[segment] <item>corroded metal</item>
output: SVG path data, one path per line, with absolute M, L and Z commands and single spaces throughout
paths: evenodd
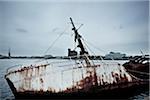
M 24 67 L 20 68 L 22 69 L 17 69 L 14 71 L 8 71 L 5 77 L 9 79 L 14 85 L 14 86 L 18 92 L 33 91 L 49 91 L 53 93 L 57 93 L 62 92 L 67 93 L 74 92 L 79 90 L 86 91 L 84 92 L 89 91 L 92 86 L 104 86 L 110 84 L 117 84 L 123 82 L 131 82 L 132 80 L 132 78 L 121 65 L 117 63 L 113 63 L 109 64 L 103 63 L 98 64 L 91 67 L 87 67 L 83 66 L 86 65 L 85 62 L 79 63 L 78 64 L 73 61 L 71 62 L 69 61 L 68 65 L 64 63 L 65 64 L 62 63 L 61 62 L 61 66 L 59 66 L 60 64 L 58 63 L 49 63 L 38 65 L 32 65 Z M 65 65 L 65 67 L 61 67 L 62 66 L 63 66 Z M 93 69 L 94 67 L 95 71 Z

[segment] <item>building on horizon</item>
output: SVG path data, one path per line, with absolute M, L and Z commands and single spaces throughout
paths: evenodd
M 122 59 L 127 56 L 125 55 L 127 54 L 122 54 L 119 52 L 110 52 L 110 53 L 105 55 L 105 59 Z
M 49 59 L 54 57 L 51 55 L 46 55 L 45 54 L 44 59 Z

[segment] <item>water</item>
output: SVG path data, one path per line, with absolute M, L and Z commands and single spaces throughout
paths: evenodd
M 26 64 L 31 63 L 37 61 L 37 59 L 0 59 L 0 100 L 9 100 L 14 99 L 14 97 L 5 79 L 4 80 L 4 76 L 6 72 L 7 68 L 8 68 L 15 65 L 22 64 Z M 144 99 L 148 100 L 149 98 L 149 91 L 139 91 L 141 90 L 137 91 L 137 93 L 134 93 L 136 94 L 128 99 L 135 100 L 146 100 Z M 116 62 L 123 63 L 127 61 L 120 60 L 119 62 L 119 60 Z M 49 61 L 58 61 L 58 59 L 52 59 Z

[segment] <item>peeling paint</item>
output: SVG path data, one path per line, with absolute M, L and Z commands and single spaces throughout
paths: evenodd
M 84 65 L 85 62 L 79 63 L 77 65 L 77 63 L 73 61 L 72 62 L 68 61 L 71 63 L 64 63 L 64 66 L 63 63 L 48 63 L 44 64 L 36 65 L 25 66 L 17 69 L 13 71 L 12 72 L 10 68 L 9 71 L 7 73 L 6 77 L 10 79 L 14 85 L 18 92 L 31 91 L 43 91 L 56 92 L 54 93 L 61 92 L 69 92 L 81 90 L 87 91 L 89 90 L 91 86 L 96 86 L 94 85 L 100 86 L 104 86 L 110 84 L 117 84 L 123 82 L 131 82 L 132 80 L 131 76 L 130 76 L 122 66 L 117 63 L 105 64 L 107 63 L 101 63 L 91 66 L 93 67 L 87 67 L 87 69 Z

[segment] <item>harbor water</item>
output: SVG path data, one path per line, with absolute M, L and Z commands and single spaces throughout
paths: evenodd
M 4 76 L 5 74 L 7 69 L 15 65 L 24 64 L 29 64 L 33 62 L 40 60 L 38 59 L 0 59 L 0 85 L 1 83 L 0 90 L 0 100 L 10 100 L 15 99 L 5 79 L 4 80 Z M 149 98 L 149 91 L 147 90 L 143 90 L 145 91 L 138 90 L 140 91 L 136 91 L 135 95 L 134 95 L 128 99 L 135 100 L 146 100 L 144 99 L 148 100 Z M 122 64 L 128 61 L 126 60 L 116 60 L 114 61 Z M 50 59 L 49 62 L 61 61 L 60 60 L 60 59 Z M 108 62 L 108 60 L 105 61 Z

